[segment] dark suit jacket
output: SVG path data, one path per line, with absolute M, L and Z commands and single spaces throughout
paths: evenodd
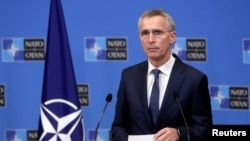
M 210 98 L 208 87 L 208 80 L 206 75 L 200 71 L 184 63 L 175 55 L 174 56 L 176 59 L 169 80 L 156 125 L 154 126 L 149 112 L 147 100 L 147 78 L 148 62 L 146 61 L 124 69 L 121 76 L 120 86 L 118 91 L 115 115 L 111 130 L 113 141 L 128 141 L 128 135 L 154 134 L 164 127 L 170 127 L 179 128 L 182 134 L 181 140 L 187 141 L 188 132 L 177 102 L 173 95 L 174 91 L 179 94 L 179 100 L 182 108 L 189 128 L 188 129 L 190 137 L 190 141 L 202 141 L 207 140 L 211 134 L 212 118 Z

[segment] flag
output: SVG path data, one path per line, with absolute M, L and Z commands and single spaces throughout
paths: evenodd
M 39 141 L 85 141 L 84 126 L 82 116 L 82 112 L 78 95 L 76 81 L 73 66 L 68 38 L 61 2 L 60 0 L 51 0 L 48 29 L 47 42 L 46 56 L 44 68 L 44 74 L 42 92 L 41 101 L 39 122 L 38 133 L 38 137 Z

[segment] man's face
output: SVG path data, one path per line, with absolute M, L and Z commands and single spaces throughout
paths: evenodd
M 171 44 L 175 41 L 176 35 L 175 31 L 170 31 L 167 27 L 165 19 L 161 16 L 156 16 L 152 17 L 146 17 L 142 19 L 140 24 L 139 27 L 139 31 L 141 43 L 144 51 L 149 59 L 152 60 L 156 61 L 159 60 L 163 60 L 167 61 L 169 58 L 171 54 Z

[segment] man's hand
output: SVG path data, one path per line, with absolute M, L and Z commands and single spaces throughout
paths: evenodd
M 171 128 L 167 127 L 165 128 L 164 128 L 157 132 L 154 136 L 155 141 L 178 141 L 180 138 L 177 132 L 177 129 L 175 128 Z

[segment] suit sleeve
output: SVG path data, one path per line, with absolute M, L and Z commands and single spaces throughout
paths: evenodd
M 124 81 L 124 73 L 123 71 L 117 95 L 117 100 L 116 104 L 114 120 L 113 121 L 111 131 L 112 137 L 112 141 L 127 141 L 128 139 L 129 131 L 127 131 L 131 128 L 129 127 L 130 123 L 129 119 L 131 119 L 127 116 L 129 116 L 128 102 L 127 101 L 125 88 Z
M 192 140 L 197 141 L 207 141 L 211 140 L 211 136 L 212 120 L 211 108 L 210 97 L 208 87 L 208 80 L 206 75 L 202 75 L 201 79 L 199 80 L 197 85 L 193 96 L 193 100 L 191 110 L 192 108 L 191 115 L 191 120 L 189 120 L 189 129 L 190 141 Z M 182 137 L 182 141 L 186 141 L 188 140 L 187 137 L 188 135 L 186 127 L 181 127 L 180 129 L 183 135 Z

